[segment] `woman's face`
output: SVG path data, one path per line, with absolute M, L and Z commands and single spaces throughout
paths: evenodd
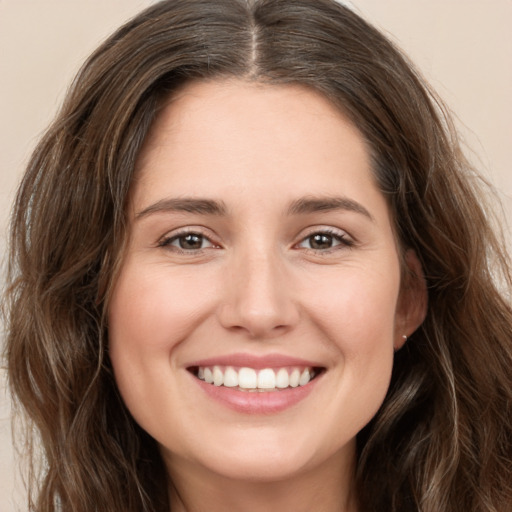
M 383 401 L 390 379 L 394 352 L 423 319 L 423 302 L 413 286 L 402 293 L 400 261 L 388 206 L 373 180 L 367 148 L 358 130 L 321 95 L 298 86 L 267 86 L 234 81 L 190 84 L 169 102 L 153 126 L 139 158 L 129 207 L 130 237 L 109 310 L 110 355 L 121 395 L 136 421 L 158 442 L 171 475 L 185 471 L 256 480 L 281 479 L 310 469 L 351 466 L 354 460 L 356 434 L 370 421 Z M 405 258 L 418 274 L 417 259 L 411 253 Z

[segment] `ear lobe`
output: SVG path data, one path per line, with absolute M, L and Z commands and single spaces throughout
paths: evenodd
M 427 314 L 428 302 L 428 295 L 426 283 L 421 264 L 414 250 L 408 249 L 405 254 L 404 260 L 406 267 L 399 297 L 397 305 L 395 327 L 395 341 L 394 346 L 395 350 L 399 350 L 404 345 L 408 338 L 423 322 Z

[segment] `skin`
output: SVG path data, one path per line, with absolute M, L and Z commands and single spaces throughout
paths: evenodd
M 389 386 L 394 352 L 419 325 L 425 314 L 425 293 L 422 286 L 403 286 L 400 258 L 388 205 L 373 180 L 368 151 L 358 130 L 320 94 L 298 86 L 272 86 L 236 81 L 190 83 L 169 101 L 156 120 L 137 162 L 137 175 L 129 203 L 130 237 L 109 310 L 110 354 L 120 392 L 135 420 L 157 440 L 173 483 L 171 490 L 172 511 L 356 511 L 353 491 L 356 435 L 378 411 Z M 304 358 L 325 368 L 310 394 L 296 405 L 274 414 L 245 414 L 226 407 L 205 394 L 187 368 L 193 361 L 237 353 L 254 355 L 279 354 Z M 175 199 L 215 200 L 223 211 L 182 211 Z M 199 234 L 197 249 L 180 248 L 185 233 Z M 409 250 L 403 258 L 416 276 L 422 274 L 416 256 Z M 319 209 L 319 201 L 301 209 L 296 206 L 312 198 L 330 203 L 336 197 L 338 207 Z M 326 233 L 323 245 L 314 245 L 314 233 Z

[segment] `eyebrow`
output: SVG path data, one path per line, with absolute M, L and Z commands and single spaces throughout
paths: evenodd
M 227 208 L 224 202 L 210 199 L 194 198 L 165 198 L 154 203 L 139 212 L 135 216 L 137 220 L 148 216 L 157 213 L 183 212 L 204 215 L 225 216 L 227 213 Z M 338 210 L 349 211 L 361 214 L 374 222 L 373 217 L 365 207 L 356 201 L 348 198 L 335 196 L 321 197 L 308 196 L 293 201 L 289 206 L 287 211 L 288 215 L 303 215 L 323 211 L 334 211 Z
M 345 197 L 332 196 L 324 197 L 318 197 L 312 196 L 310 197 L 304 197 L 292 202 L 288 210 L 288 214 L 292 215 L 313 213 L 321 211 L 330 211 L 341 210 L 353 212 L 363 215 L 374 222 L 373 217 L 365 207 L 356 201 Z
M 194 198 L 168 198 L 157 201 L 136 214 L 136 220 L 155 213 L 182 212 L 192 213 L 204 215 L 210 215 L 221 216 L 226 214 L 227 208 L 223 202 L 208 199 Z

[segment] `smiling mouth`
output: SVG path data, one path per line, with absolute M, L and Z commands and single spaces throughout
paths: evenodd
M 248 392 L 273 392 L 307 386 L 310 382 L 321 374 L 326 369 L 321 367 L 289 367 L 256 369 L 248 367 L 216 366 L 198 366 L 187 368 L 195 377 L 204 382 L 213 386 L 230 388 L 236 390 Z

